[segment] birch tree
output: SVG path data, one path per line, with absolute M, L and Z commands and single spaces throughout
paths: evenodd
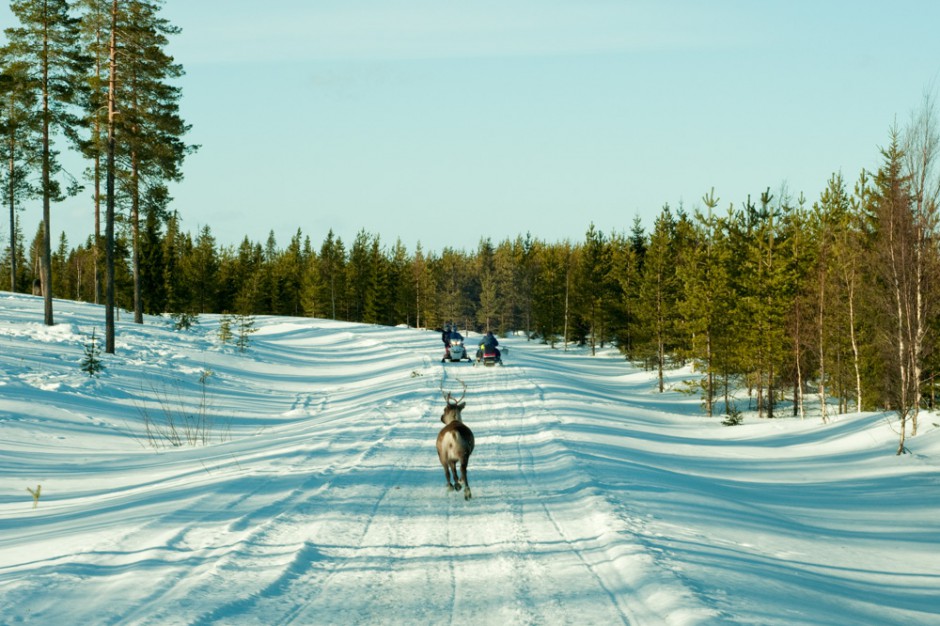
M 912 436 L 917 434 L 919 409 L 921 405 L 921 381 L 924 363 L 933 345 L 931 327 L 937 315 L 939 290 L 936 278 L 940 269 L 938 254 L 938 223 L 940 219 L 940 134 L 933 94 L 927 92 L 921 107 L 913 114 L 904 138 L 904 171 L 910 183 L 911 209 L 913 216 L 913 228 L 912 309 L 910 316 L 911 374 L 914 383 L 911 422 Z

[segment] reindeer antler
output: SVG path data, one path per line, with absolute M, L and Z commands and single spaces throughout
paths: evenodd
M 443 378 L 441 384 L 441 389 L 442 395 L 447 403 L 449 405 L 453 406 L 459 404 L 465 395 L 467 390 L 467 386 L 465 382 L 458 378 L 457 377 L 457 381 L 461 383 L 463 387 L 463 392 L 460 398 L 454 400 L 451 392 L 445 392 L 443 386 Z

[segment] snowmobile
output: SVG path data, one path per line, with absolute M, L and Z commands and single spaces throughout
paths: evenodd
M 471 361 L 471 358 L 467 355 L 463 339 L 461 338 L 451 338 L 442 362 L 448 361 L 450 362 Z
M 482 362 L 483 366 L 489 367 L 497 365 L 497 364 L 502 365 L 501 356 L 495 347 L 488 347 L 481 344 L 475 364 Z

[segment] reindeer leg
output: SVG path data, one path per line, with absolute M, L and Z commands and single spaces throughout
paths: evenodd
M 451 473 L 452 471 L 454 482 L 453 489 L 459 492 L 462 488 L 462 485 L 459 479 L 457 471 L 456 461 L 449 461 L 450 469 Z
M 461 459 L 461 481 L 465 487 L 465 491 L 464 496 L 465 500 L 469 500 L 472 496 L 470 487 L 468 482 L 467 473 L 467 467 L 468 459 L 465 455 L 465 457 Z
M 455 488 L 452 482 L 450 465 L 447 463 L 443 463 L 443 466 L 445 474 L 445 478 L 449 491 L 454 491 Z M 456 480 L 456 473 L 454 476 L 454 480 Z

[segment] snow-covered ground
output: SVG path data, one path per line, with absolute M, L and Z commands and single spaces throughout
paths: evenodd
M 890 414 L 843 415 L 824 425 L 819 418 L 760 420 L 750 416 L 736 428 L 702 416 L 697 399 L 677 390 L 658 395 L 651 376 L 609 353 L 594 358 L 512 338 L 503 369 L 440 363 L 441 343 L 435 332 L 305 319 L 261 317 L 246 354 L 218 341 L 219 317 L 203 316 L 195 328 L 178 333 L 162 318 L 137 327 L 121 316 L 115 357 L 103 355 L 106 371 L 93 379 L 79 369 L 93 326 L 102 337 L 102 308 L 57 300 L 55 327 L 44 327 L 40 298 L 4 293 L 0 295 L 0 624 L 762 624 L 940 624 L 940 419 L 927 414 L 907 456 L 895 456 L 897 437 Z M 469 471 L 473 500 L 446 491 L 434 444 L 443 402 L 441 388 L 460 394 L 466 382 L 464 420 L 477 436 Z M 144 426 L 163 427 L 170 417 L 199 445 L 151 445 Z M 671 378 L 677 389 L 690 372 L 678 370 Z

